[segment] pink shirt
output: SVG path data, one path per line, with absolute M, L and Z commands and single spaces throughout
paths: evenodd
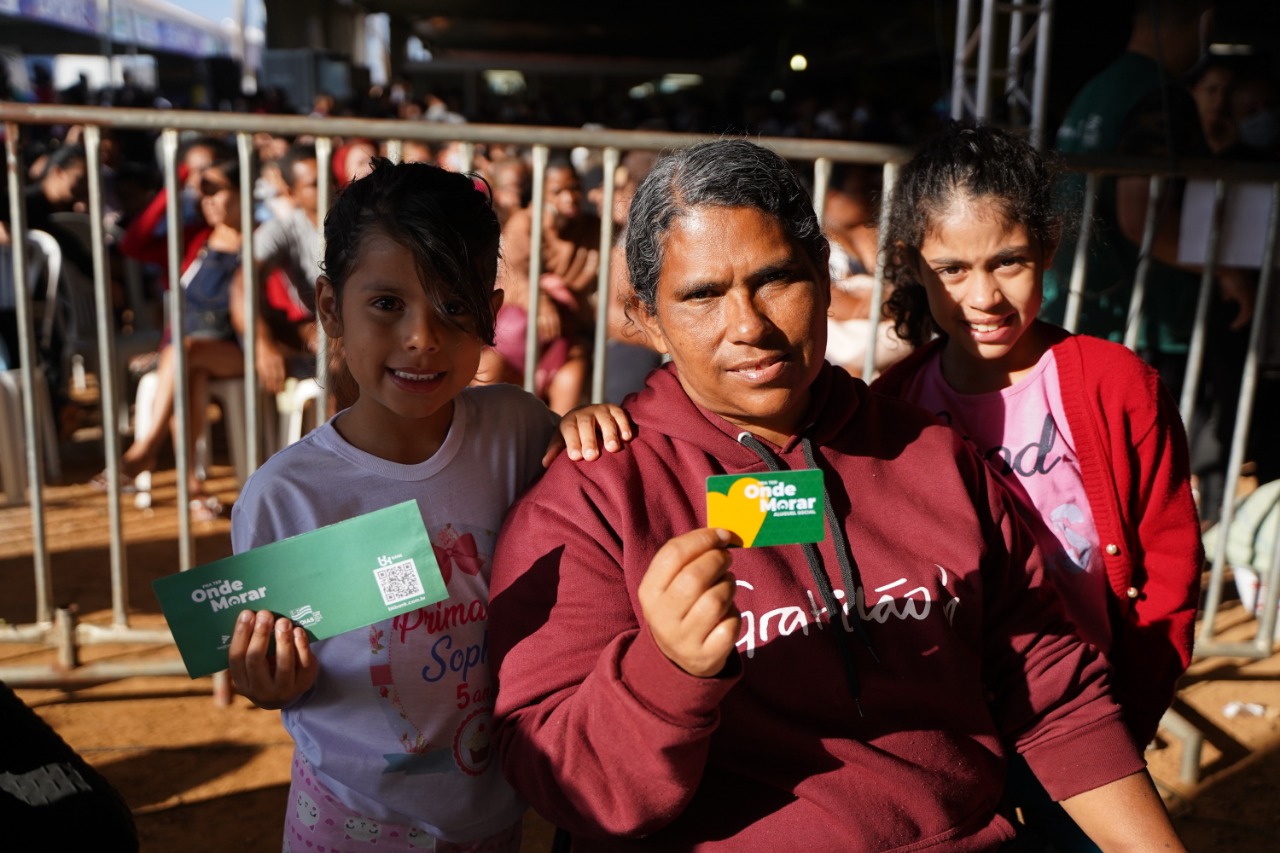
M 1040 537 L 1050 575 L 1063 598 L 1068 613 L 1083 637 L 1105 653 L 1111 646 L 1111 631 L 1107 613 L 1107 584 L 1098 535 L 1081 474 L 1080 466 L 1062 404 L 1057 367 L 1052 351 L 1047 351 L 1030 374 L 1006 389 L 978 394 L 962 394 L 951 387 L 943 377 L 939 357 L 931 358 L 909 382 L 903 396 L 947 422 L 970 442 L 1013 490 L 1031 504 L 1046 523 Z

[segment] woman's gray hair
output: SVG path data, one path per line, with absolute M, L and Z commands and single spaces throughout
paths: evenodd
M 811 199 L 792 165 L 771 150 L 742 139 L 731 138 L 702 143 L 664 155 L 638 189 L 630 208 L 626 233 L 626 260 L 635 298 L 650 314 L 655 310 L 657 285 L 662 269 L 665 238 L 675 219 L 694 207 L 705 206 L 753 208 L 777 220 L 785 232 L 811 260 L 820 276 L 828 276 L 829 246 L 816 217 Z

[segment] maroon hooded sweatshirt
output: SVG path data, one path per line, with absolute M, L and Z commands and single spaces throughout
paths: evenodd
M 586 464 L 561 458 L 507 516 L 494 559 L 489 630 L 498 668 L 497 735 L 503 771 L 540 814 L 573 833 L 575 850 L 989 850 L 1014 834 L 999 808 L 1004 781 L 1003 743 L 1015 743 L 1054 798 L 1068 797 L 1138 771 L 1144 765 L 1109 694 L 1105 661 L 1073 634 L 1041 572 L 1039 554 L 1011 496 L 957 435 L 914 406 L 875 395 L 842 371 L 825 367 L 813 386 L 807 426 L 780 448 L 767 447 L 690 401 L 671 364 L 655 372 L 627 407 L 637 429 L 626 449 Z M 829 502 L 826 536 L 808 555 L 800 545 L 734 550 L 732 569 L 743 624 L 736 654 L 717 678 L 692 677 L 664 658 L 644 623 L 636 590 L 653 555 L 671 537 L 706 525 L 706 476 L 768 471 L 767 456 L 786 469 L 821 468 Z

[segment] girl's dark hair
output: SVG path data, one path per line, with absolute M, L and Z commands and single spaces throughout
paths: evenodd
M 488 193 L 471 177 L 422 163 L 395 163 L 383 158 L 374 158 L 372 173 L 346 186 L 324 221 L 325 251 L 323 270 L 332 282 L 337 304 L 341 305 L 343 290 L 367 238 L 372 234 L 382 235 L 411 250 L 426 293 L 441 318 L 473 333 L 491 346 L 495 331 L 495 316 L 491 302 L 497 273 L 500 227 Z M 462 303 L 471 322 L 461 325 L 445 306 L 454 300 Z
M 1049 251 L 1059 242 L 1063 221 L 1054 206 L 1054 173 L 1048 161 L 1021 137 L 994 127 L 952 123 L 935 136 L 903 167 L 893 191 L 884 245 L 886 249 L 884 278 L 893 288 L 886 307 L 899 337 L 917 347 L 939 332 L 930 314 L 925 289 L 919 277 L 920 248 L 937 220 L 958 197 L 994 200 L 1007 222 L 1021 224 L 1038 247 Z
M 792 166 L 773 151 L 743 139 L 725 138 L 688 147 L 663 156 L 638 188 L 630 209 L 626 229 L 626 258 L 636 301 L 651 313 L 655 310 L 657 285 L 662 270 L 665 237 L 675 220 L 687 211 L 698 206 L 749 207 L 774 218 L 811 261 L 819 276 L 828 276 L 829 245 L 818 223 L 810 196 Z

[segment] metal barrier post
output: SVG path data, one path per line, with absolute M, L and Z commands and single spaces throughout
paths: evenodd
M 881 316 L 885 290 L 884 275 L 884 257 L 888 227 L 890 205 L 887 201 L 891 196 L 898 175 L 899 165 L 893 162 L 885 162 L 883 169 L 880 216 L 877 237 L 878 246 L 868 318 L 868 345 L 864 359 L 863 378 L 869 382 L 873 378 L 875 371 L 875 357 L 878 340 L 878 323 Z
M 1162 199 L 1165 180 L 1161 176 L 1152 175 L 1150 179 L 1144 230 L 1124 334 L 1124 345 L 1135 352 L 1138 345 L 1145 304 L 1145 296 L 1159 214 L 1159 206 Z M 1154 346 L 1154 342 L 1149 341 L 1147 346 Z
M 1269 656 L 1272 644 L 1272 634 L 1259 632 L 1253 644 L 1227 644 L 1214 642 L 1214 623 L 1220 605 L 1226 553 L 1227 537 L 1234 516 L 1236 491 L 1244 461 L 1256 386 L 1263 330 L 1267 317 L 1267 307 L 1276 258 L 1277 234 L 1280 230 L 1280 180 L 1272 185 L 1271 203 L 1266 245 L 1263 254 L 1257 297 L 1250 329 L 1249 345 L 1242 375 L 1235 423 L 1224 492 L 1217 540 L 1210 573 L 1209 588 L 1196 650 L 1197 656 L 1224 655 L 1257 658 Z M 1270 611 L 1267 615 L 1273 628 L 1275 605 L 1280 595 L 1280 586 L 1273 575 L 1268 597 Z
M 1187 367 L 1180 398 L 1180 412 L 1183 422 L 1189 430 L 1192 421 L 1203 362 L 1209 306 L 1213 289 L 1219 246 L 1219 236 L 1226 192 L 1226 183 L 1221 179 L 1215 182 L 1215 195 L 1205 259 L 1197 301 L 1194 325 L 1188 351 Z
M 28 231 L 25 205 L 17 202 L 25 197 L 24 172 L 19 151 L 20 129 L 16 123 L 6 121 L 5 130 L 6 167 L 10 200 L 10 233 L 15 305 L 17 316 L 22 385 L 23 420 L 29 500 L 33 529 L 33 559 L 37 622 L 46 626 L 51 620 L 52 614 L 50 565 L 45 526 L 44 479 L 42 435 L 36 424 L 36 364 L 31 305 L 31 289 L 27 256 L 27 241 L 21 237 Z
M 178 133 L 176 129 L 166 129 L 161 136 L 165 189 L 167 196 L 166 218 L 169 280 L 168 323 L 170 331 L 170 346 L 174 348 L 174 377 L 173 417 L 177 426 L 174 450 L 177 486 L 179 541 L 179 569 L 186 572 L 194 565 L 194 545 L 189 512 L 190 494 L 188 475 L 192 461 L 188 452 L 190 431 L 189 414 L 190 401 L 185 349 L 182 331 L 185 327 L 185 300 L 181 269 L 183 224 L 181 217 L 181 189 L 178 183 L 177 167 Z M 162 429 L 163 423 L 157 423 L 155 428 Z
M 542 237 L 545 197 L 545 176 L 550 152 L 546 145 L 535 145 L 533 149 L 533 192 L 530 204 L 531 218 L 531 247 L 528 273 L 529 277 L 526 311 L 526 332 L 525 347 L 526 353 L 524 385 L 526 391 L 536 394 L 536 385 L 539 344 L 537 323 L 542 265 Z
M 1095 212 L 1099 181 L 1098 173 L 1090 171 L 1086 177 L 1083 205 L 1080 222 L 1080 231 L 1076 245 L 1069 285 L 1063 325 L 1068 331 L 1075 332 L 1078 327 L 1085 290 L 1085 282 L 1089 258 L 1089 249 Z
M 597 288 L 596 321 L 593 348 L 591 403 L 600 403 L 604 401 L 608 364 L 608 316 L 613 294 L 610 281 L 613 237 L 613 217 L 612 212 L 616 187 L 616 173 L 620 158 L 620 151 L 615 147 L 605 147 L 602 160 L 603 192 L 600 214 L 600 241 Z

